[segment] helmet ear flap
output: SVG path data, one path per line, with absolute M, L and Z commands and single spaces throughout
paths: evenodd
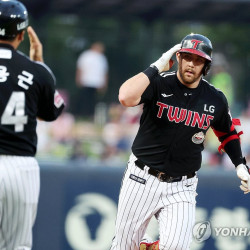
M 211 67 L 212 62 L 211 62 L 207 60 L 206 61 L 206 62 L 203 68 L 202 73 L 205 77 L 208 73 Z

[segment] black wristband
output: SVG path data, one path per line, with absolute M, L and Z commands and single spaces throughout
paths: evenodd
M 143 72 L 149 79 L 150 80 L 156 75 L 159 73 L 157 68 L 155 67 L 150 67 L 152 66 L 149 67 L 145 70 Z

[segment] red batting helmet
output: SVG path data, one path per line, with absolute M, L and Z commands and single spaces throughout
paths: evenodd
M 204 58 L 207 60 L 204 68 L 203 73 L 205 75 L 207 74 L 211 66 L 212 58 L 212 50 L 213 50 L 211 41 L 206 37 L 202 35 L 198 34 L 193 34 L 193 33 L 188 35 L 182 40 L 181 44 L 181 48 L 179 52 L 182 52 L 195 54 Z

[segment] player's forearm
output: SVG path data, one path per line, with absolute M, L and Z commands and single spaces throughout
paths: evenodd
M 141 96 L 150 83 L 149 79 L 143 72 L 140 73 L 136 75 L 124 82 L 120 88 L 119 93 L 119 100 L 121 104 L 127 107 L 130 107 L 138 105 L 141 99 Z
M 243 158 L 241 149 L 240 142 L 237 138 L 236 140 L 232 140 L 227 143 L 224 147 L 225 152 L 227 153 L 232 162 L 235 166 L 236 167 L 240 164 L 244 162 L 244 156 Z

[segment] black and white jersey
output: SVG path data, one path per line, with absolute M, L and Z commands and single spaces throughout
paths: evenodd
M 224 134 L 232 132 L 232 119 L 228 107 L 227 101 L 223 93 L 214 87 L 202 78 L 198 86 L 194 89 L 188 88 L 180 83 L 175 72 L 171 72 L 155 76 L 141 97 L 141 103 L 144 103 L 143 112 L 141 117 L 139 130 L 132 146 L 132 150 L 135 156 L 147 165 L 159 170 L 166 172 L 173 176 L 184 175 L 196 171 L 200 168 L 202 157 L 201 153 L 204 148 L 203 144 L 206 133 L 210 126 Z
M 59 94 L 55 89 L 55 77 L 49 68 L 43 63 L 31 61 L 29 58 L 20 52 L 15 50 L 11 46 L 4 44 L 0 44 L 0 130 L 0 154 L 10 155 L 33 156 L 36 154 L 37 140 L 36 128 L 37 122 L 37 117 L 47 121 L 53 121 L 58 117 L 64 108 L 64 104 L 63 100 Z

